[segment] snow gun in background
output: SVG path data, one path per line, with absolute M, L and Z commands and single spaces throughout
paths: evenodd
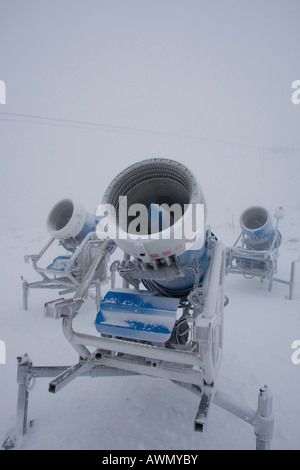
M 59 289 L 59 295 L 75 292 L 88 270 L 94 258 L 104 242 L 98 238 L 95 232 L 98 221 L 96 216 L 87 212 L 81 204 L 68 198 L 65 198 L 57 203 L 51 210 L 47 219 L 47 228 L 51 235 L 50 239 L 38 254 L 30 255 L 25 255 L 25 262 L 32 261 L 33 269 L 41 276 L 42 280 L 29 283 L 25 279 L 23 282 L 23 306 L 25 310 L 28 308 L 28 301 L 29 289 Z M 107 283 L 107 268 L 108 258 L 101 265 L 95 274 L 89 290 L 88 295 L 93 298 L 99 303 L 101 294 L 101 286 Z M 67 252 L 67 253 L 55 257 L 49 265 L 45 266 L 40 265 L 42 257 L 46 257 L 46 253 L 50 253 L 56 240 Z M 95 289 L 95 293 L 91 292 Z
M 75 251 L 76 246 L 91 232 L 95 231 L 97 223 L 97 219 L 95 215 L 88 213 L 82 205 L 69 199 L 63 199 L 56 204 L 49 213 L 47 220 L 47 226 L 48 230 L 53 236 L 55 238 L 61 241 L 61 243 L 66 245 L 66 248 L 70 248 L 71 251 Z
M 277 225 L 275 229 L 274 227 L 272 218 L 269 212 L 264 207 L 255 206 L 247 209 L 240 215 L 240 225 L 242 230 L 243 236 L 242 244 L 249 249 L 256 250 L 261 250 L 273 248 L 279 248 L 282 238 L 280 233 L 277 228 L 279 219 L 283 218 L 284 214 L 284 211 L 282 207 L 278 208 L 275 214 L 277 221 Z
M 19 387 L 16 431 L 3 443 L 6 448 L 13 447 L 27 430 L 28 385 L 33 377 L 55 377 L 49 385 L 49 392 L 56 393 L 76 377 L 87 375 L 93 377 L 138 374 L 167 379 L 199 396 L 199 404 L 194 423 L 196 431 L 204 431 L 211 402 L 236 415 L 255 428 L 257 449 L 269 449 L 273 430 L 272 397 L 267 387 L 260 389 L 257 410 L 252 410 L 235 402 L 230 395 L 215 390 L 215 384 L 222 357 L 224 308 L 228 301 L 224 293 L 226 250 L 207 225 L 206 203 L 201 188 L 192 172 L 183 165 L 173 160 L 156 158 L 142 161 L 131 166 L 119 173 L 106 189 L 96 217 L 89 216 L 77 205 L 68 200 L 59 202 L 49 214 L 48 223 L 52 236 L 50 243 L 57 237 L 66 249 L 71 249 L 72 254 L 67 260 L 56 260 L 46 269 L 60 273 L 60 282 L 65 276 L 70 282 L 64 292 L 75 292 L 71 298 L 62 298 L 48 302 L 44 306 L 45 317 L 62 320 L 63 335 L 80 356 L 78 364 L 68 367 L 34 367 L 27 354 L 20 358 L 18 369 Z M 96 294 L 97 312 L 93 334 L 75 332 L 72 321 L 81 313 L 82 304 L 86 303 L 86 309 L 92 307 L 86 300 L 92 286 L 98 287 Z M 110 277 L 107 269 L 108 259 L 113 252 L 122 256 L 110 265 Z M 109 281 L 110 286 L 103 298 L 98 286 Z M 88 243 L 98 243 L 92 256 Z M 43 282 L 48 283 L 47 273 L 42 270 Z M 83 254 L 90 253 L 89 260 Z M 116 287 L 118 279 L 122 287 Z
M 247 278 L 260 277 L 262 282 L 265 278 L 269 281 L 268 290 L 272 291 L 273 281 L 279 282 L 289 286 L 289 299 L 292 299 L 295 281 L 295 264 L 298 260 L 293 261 L 291 265 L 290 281 L 285 281 L 274 277 L 277 271 L 277 266 L 279 250 L 282 240 L 282 236 L 278 229 L 279 220 L 284 219 L 284 211 L 283 207 L 278 207 L 274 212 L 274 217 L 277 221 L 275 226 L 268 210 L 263 207 L 258 206 L 254 206 L 247 209 L 241 214 L 240 219 L 241 233 L 233 246 L 226 249 L 226 255 L 227 259 L 226 266 L 226 273 L 240 274 Z

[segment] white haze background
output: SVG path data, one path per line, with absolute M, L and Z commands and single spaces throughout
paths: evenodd
M 219 238 L 227 245 L 232 244 L 239 233 L 238 215 L 248 206 L 258 204 L 271 210 L 280 204 L 286 208 L 286 217 L 281 226 L 283 241 L 279 263 L 279 277 L 288 278 L 291 261 L 299 256 L 300 208 L 299 172 L 300 162 L 300 106 L 291 103 L 292 81 L 299 79 L 300 7 L 298 0 L 226 1 L 179 0 L 45 1 L 0 0 L 0 79 L 6 82 L 6 105 L 0 105 L 1 200 L 1 280 L 0 338 L 7 344 L 7 365 L 0 365 L 0 437 L 13 426 L 16 402 L 16 356 L 28 352 L 35 364 L 74 364 L 78 358 L 62 336 L 60 323 L 43 318 L 43 303 L 57 295 L 51 291 L 31 292 L 27 314 L 22 309 L 21 274 L 31 281 L 36 280 L 33 270 L 23 263 L 23 254 L 38 252 L 48 238 L 45 222 L 50 209 L 60 198 L 69 197 L 79 201 L 90 211 L 95 210 L 107 186 L 117 173 L 132 163 L 151 157 L 165 157 L 177 160 L 188 166 L 198 178 L 207 200 L 209 222 Z M 201 435 L 193 433 L 193 420 L 198 407 L 197 399 L 168 382 L 143 377 L 89 380 L 79 379 L 53 397 L 47 391 L 47 381 L 40 380 L 30 398 L 30 415 L 37 420 L 23 448 L 162 449 L 206 449 L 253 448 L 255 440 L 252 430 L 222 410 L 212 407 L 207 434 Z M 291 343 L 300 337 L 299 267 L 293 302 L 284 299 L 288 288 L 278 284 L 268 294 L 266 284 L 232 276 L 225 279 L 230 302 L 226 308 L 224 356 L 220 372 L 220 387 L 256 407 L 258 388 L 266 382 L 273 389 L 276 424 L 273 448 L 300 449 L 300 367 L 291 363 Z M 87 320 L 93 331 L 94 306 L 87 304 Z M 40 116 L 57 120 L 29 118 L 23 115 Z M 104 125 L 81 124 L 77 121 Z

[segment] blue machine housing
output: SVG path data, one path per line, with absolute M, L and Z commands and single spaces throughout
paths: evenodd
M 63 272 L 65 270 L 65 266 L 68 261 L 69 261 L 71 257 L 69 256 L 59 256 L 55 258 L 51 264 L 47 266 L 47 269 L 49 269 Z
M 209 238 L 217 241 L 217 237 L 210 231 L 204 244 L 199 250 L 194 244 L 193 249 L 188 250 L 181 255 L 179 257 L 180 264 L 184 273 L 184 276 L 178 277 L 172 280 L 159 281 L 154 283 L 156 287 L 161 287 L 166 294 L 176 297 L 186 297 L 192 289 L 201 283 L 210 264 L 211 250 L 209 246 Z
M 80 242 L 84 240 L 84 239 L 90 232 L 94 232 L 96 229 L 97 225 L 99 221 L 99 218 L 98 218 L 92 214 L 87 214 L 87 216 L 84 224 L 81 230 L 74 238 Z
M 165 342 L 170 338 L 176 319 L 179 299 L 159 296 L 148 291 L 121 289 L 116 289 L 108 292 L 101 302 L 99 311 L 96 318 L 95 324 L 97 331 L 101 334 L 155 342 Z

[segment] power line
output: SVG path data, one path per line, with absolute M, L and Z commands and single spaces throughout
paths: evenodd
M 175 138 L 193 140 L 195 141 L 200 140 L 195 137 L 191 136 L 159 131 L 150 130 L 132 127 L 102 123 L 65 119 L 60 118 L 18 113 L 4 112 L 0 112 L 0 114 L 5 115 L 30 119 L 50 121 L 47 125 L 53 125 L 53 122 L 60 122 L 55 126 L 68 127 L 72 127 L 88 129 L 96 129 L 106 131 L 125 133 L 131 133 L 145 135 L 154 135 L 162 137 L 171 137 Z M 35 124 L 35 123 L 40 124 L 40 121 L 32 121 L 12 119 L 5 119 L 7 118 L 1 120 L 14 121 Z M 72 126 L 68 125 L 72 123 Z M 74 123 L 77 126 L 73 126 Z
M 28 124 L 49 125 L 49 126 L 73 128 L 87 130 L 128 134 L 143 136 L 155 136 L 163 138 L 170 138 L 195 142 L 203 142 L 216 144 L 242 147 L 262 151 L 274 151 L 274 149 L 256 145 L 244 144 L 246 143 L 233 142 L 217 139 L 204 138 L 187 135 L 168 132 L 158 131 L 127 126 L 104 123 L 76 120 L 65 119 L 56 117 L 43 116 L 31 114 L 16 113 L 0 111 L 0 115 L 11 116 L 11 118 L 0 118 L 0 121 L 18 122 Z
M 0 120 L 14 122 L 14 121 L 29 124 L 34 124 L 49 125 L 59 127 L 65 127 L 92 130 L 100 130 L 105 132 L 128 133 L 136 135 L 144 135 L 148 136 L 150 135 L 167 138 L 173 138 L 197 142 L 204 142 L 221 144 L 226 145 L 236 145 L 247 146 L 249 145 L 236 143 L 222 140 L 205 138 L 200 138 L 192 136 L 174 133 L 150 130 L 132 127 L 102 123 L 66 119 L 19 113 L 4 112 L 0 112 L 0 114 L 15 117 L 27 118 L 26 120 L 4 118 Z M 36 120 L 43 120 L 48 122 L 41 122 Z M 28 119 L 35 119 L 30 121 Z M 248 146 L 253 148 L 255 146 Z
M 46 122 L 34 121 L 18 119 L 2 118 L 0 118 L 0 121 L 16 122 L 28 124 L 32 124 L 49 126 L 62 127 L 72 128 L 83 129 L 91 130 L 101 132 L 116 132 L 121 133 L 123 132 L 130 133 L 130 131 L 125 131 L 110 129 L 103 129 L 95 127 L 91 127 L 79 125 L 57 124 L 58 123 L 49 122 L 51 123 Z M 142 135 L 144 134 L 139 134 L 133 133 L 136 135 Z

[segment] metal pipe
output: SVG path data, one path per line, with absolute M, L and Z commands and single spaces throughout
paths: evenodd
M 293 298 L 293 294 L 295 283 L 295 277 L 296 267 L 296 263 L 300 261 L 300 256 L 298 259 L 293 261 L 291 265 L 291 270 L 289 288 L 289 298 L 290 300 Z
M 64 315 L 62 324 L 63 326 L 63 332 L 66 338 L 82 358 L 84 359 L 90 356 L 90 351 L 82 344 L 76 344 L 74 341 L 74 332 L 72 326 L 72 321 L 70 317 Z
M 78 346 L 87 349 L 84 345 L 115 352 L 126 353 L 147 358 L 162 360 L 193 366 L 201 366 L 202 364 L 200 358 L 193 353 L 183 351 L 167 349 L 152 345 L 150 346 L 142 344 L 110 338 L 105 338 L 84 334 L 74 332 L 72 325 L 72 319 L 66 315 L 63 319 L 63 331 L 65 336 L 72 346 L 76 349 Z
M 272 414 L 273 398 L 271 393 L 268 387 L 264 385 L 260 390 L 258 398 L 258 409 L 257 409 L 255 426 L 254 426 L 256 437 L 256 450 L 270 450 L 270 446 L 271 440 L 273 436 L 274 418 Z
M 123 357 L 102 357 L 100 363 L 106 366 L 116 367 L 115 368 L 137 373 L 142 375 L 146 375 L 161 378 L 165 378 L 169 380 L 186 383 L 200 387 L 203 386 L 203 375 L 202 371 L 194 370 L 191 368 L 180 368 L 176 369 L 163 361 L 159 361 L 155 362 L 151 361 L 146 362 L 144 359 L 139 360 L 135 358 L 134 360 L 125 359 Z
M 254 426 L 256 421 L 256 412 L 249 407 L 246 406 L 237 402 L 233 401 L 232 397 L 228 394 L 216 391 L 216 392 L 213 398 L 213 403 L 222 408 L 241 419 L 250 425 Z
M 87 292 L 94 277 L 95 272 L 105 256 L 107 251 L 109 247 L 113 242 L 110 240 L 106 240 L 102 245 L 98 253 L 86 274 L 83 280 L 79 286 L 73 298 L 75 300 L 83 299 Z
M 219 299 L 220 287 L 220 279 L 222 286 L 225 274 L 224 267 L 224 252 L 225 248 L 222 242 L 217 242 L 214 247 L 212 259 L 210 267 L 208 286 L 207 290 L 207 294 L 204 311 L 202 316 L 207 319 L 211 319 L 215 315 L 217 303 Z
M 233 414 L 247 423 L 254 427 L 254 431 L 256 436 L 256 450 L 269 450 L 271 441 L 273 436 L 274 418 L 272 412 L 272 395 L 268 387 L 264 386 L 260 390 L 258 398 L 258 406 L 257 411 L 255 411 L 249 407 L 234 401 L 230 395 L 217 391 L 213 398 L 213 402 L 218 406 Z

